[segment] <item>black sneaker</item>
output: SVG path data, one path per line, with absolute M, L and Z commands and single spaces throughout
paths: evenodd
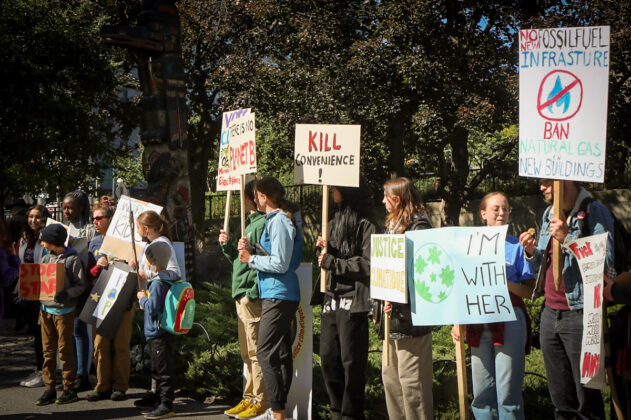
M 86 398 L 87 400 L 92 402 L 102 400 L 109 399 L 112 394 L 111 390 L 107 391 L 102 391 L 104 392 L 95 391 L 91 391 L 91 392 L 87 394 Z
M 161 403 L 161 404 L 157 406 L 154 410 L 146 414 L 145 413 L 145 418 L 151 420 L 156 419 L 160 419 L 170 417 L 174 415 L 175 414 L 172 408 L 173 407 L 168 407 L 164 404 Z
M 134 406 L 140 409 L 152 409 L 159 404 L 159 400 L 155 393 L 150 391 L 144 394 L 139 400 L 134 401 Z
M 42 406 L 51 404 L 55 402 L 56 400 L 56 391 L 54 390 L 45 390 L 38 400 L 36 400 L 35 404 L 39 406 Z
M 74 386 L 74 390 L 77 392 L 81 392 L 90 390 L 92 387 L 90 383 L 89 378 L 87 375 L 80 375 L 75 379 Z
M 58 404 L 65 404 L 72 403 L 78 401 L 78 397 L 76 391 L 72 390 L 64 390 L 60 397 L 56 399 L 55 403 Z
M 114 390 L 111 394 L 111 400 L 114 401 L 123 401 L 127 399 L 126 395 L 124 391 L 116 390 Z

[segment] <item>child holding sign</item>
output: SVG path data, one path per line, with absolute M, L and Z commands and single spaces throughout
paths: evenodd
M 529 349 L 530 323 L 523 298 L 531 298 L 534 285 L 534 271 L 531 264 L 525 260 L 523 247 L 517 238 L 507 234 L 505 246 L 507 283 L 516 318 L 516 321 L 480 325 L 478 324 L 468 325 L 466 331 L 467 339 L 471 352 L 471 362 L 473 389 L 474 396 L 471 407 L 476 418 L 507 418 L 524 419 L 524 410 L 522 392 L 526 353 Z M 484 196 L 480 203 L 480 218 L 486 226 L 498 226 L 508 224 L 510 212 L 510 208 L 507 197 L 502 192 L 491 192 Z M 460 339 L 455 325 L 451 332 L 454 342 Z
M 291 323 L 299 306 L 300 294 L 298 278 L 295 272 L 302 260 L 302 238 L 300 230 L 281 208 L 285 208 L 284 189 L 278 180 L 272 177 L 267 177 L 258 181 L 255 188 L 258 209 L 266 212 L 265 223 L 260 243 L 264 255 L 253 255 L 254 250 L 245 237 L 238 244 L 240 262 L 247 263 L 249 267 L 258 271 L 259 294 L 262 304 L 257 351 L 257 357 L 263 373 L 263 377 L 271 408 L 260 417 L 266 419 L 286 420 L 285 406 L 293 375 L 293 366 L 291 342 Z
M 74 388 L 76 362 L 73 347 L 73 336 L 75 313 L 78 298 L 84 291 L 86 287 L 86 272 L 75 250 L 64 246 L 67 236 L 66 228 L 59 224 L 52 224 L 43 229 L 41 235 L 41 244 L 49 253 L 42 258 L 42 263 L 63 263 L 65 268 L 64 273 L 64 280 L 65 286 L 63 290 L 57 291 L 52 301 L 42 301 L 40 319 L 43 345 L 44 361 L 42 372 L 43 379 L 46 389 L 40 398 L 36 401 L 36 405 L 47 405 L 52 403 L 63 404 L 75 402 L 78 398 Z M 60 397 L 56 399 L 55 382 L 56 359 L 58 349 L 62 368 L 62 373 L 64 390 Z
M 386 363 L 385 354 L 382 363 L 382 373 L 388 413 L 391 419 L 433 419 L 433 406 L 432 383 L 433 379 L 432 360 L 432 344 L 431 327 L 421 326 L 414 326 L 412 322 L 410 304 L 392 303 L 387 302 L 382 311 L 391 316 L 389 342 L 389 363 Z M 387 181 L 384 185 L 384 195 L 383 202 L 387 211 L 386 226 L 387 233 L 399 234 L 413 230 L 430 229 L 431 225 L 417 189 L 409 179 L 403 177 Z M 380 338 L 384 336 L 383 328 L 380 328 Z
M 332 198 L 338 209 L 329 223 L 329 240 L 318 237 L 316 246 L 321 249 L 326 248 L 327 253 L 318 253 L 318 265 L 327 270 L 326 291 L 323 303 L 321 323 L 320 352 L 323 377 L 330 400 L 332 418 L 344 418 L 363 419 L 365 382 L 365 375 L 368 353 L 368 319 L 370 291 L 370 257 L 371 235 L 375 233 L 375 226 L 368 219 L 365 213 L 370 207 L 366 204 L 368 195 L 364 188 L 332 187 Z

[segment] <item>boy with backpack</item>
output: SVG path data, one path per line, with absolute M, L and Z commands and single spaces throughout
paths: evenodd
M 47 405 L 52 403 L 63 404 L 71 403 L 79 400 L 73 386 L 76 375 L 76 361 L 73 348 L 74 321 L 79 298 L 86 288 L 86 272 L 75 250 L 64 246 L 67 236 L 66 228 L 59 224 L 52 224 L 43 229 L 40 237 L 42 245 L 49 253 L 42 258 L 41 263 L 64 263 L 64 288 L 56 293 L 52 301 L 42 301 L 40 317 L 44 361 L 42 369 L 42 376 L 46 389 L 42 395 L 34 404 L 38 405 Z M 56 355 L 59 349 L 59 357 L 62 365 L 63 393 L 57 399 L 55 387 Z
M 147 246 L 145 252 L 145 258 L 155 276 L 149 280 L 147 291 L 142 290 L 137 293 L 140 309 L 144 311 L 144 330 L 145 338 L 150 349 L 152 379 L 156 381 L 157 387 L 156 392 L 145 396 L 141 404 L 135 404 L 138 406 L 151 407 L 145 414 L 146 419 L 159 419 L 174 415 L 173 408 L 174 393 L 171 336 L 161 326 L 160 318 L 164 308 L 165 298 L 171 286 L 169 282 L 161 280 L 158 274 L 166 269 L 171 257 L 171 247 L 165 242 L 154 241 Z

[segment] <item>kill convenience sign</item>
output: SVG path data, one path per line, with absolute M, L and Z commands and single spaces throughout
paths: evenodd
M 608 26 L 588 27 L 519 30 L 519 69 L 520 73 L 519 96 L 519 176 L 604 183 L 607 112 L 610 30 Z

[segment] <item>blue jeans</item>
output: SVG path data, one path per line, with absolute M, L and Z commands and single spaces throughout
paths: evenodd
M 74 320 L 74 344 L 75 356 L 77 363 L 77 375 L 88 376 L 92 358 L 92 351 L 91 353 L 92 341 L 88 329 L 88 325 L 77 317 Z
M 522 391 L 525 363 L 525 347 L 527 335 L 525 316 L 521 309 L 515 308 L 516 321 L 505 322 L 504 337 L 504 345 L 494 346 L 492 336 L 488 326 L 484 326 L 479 347 L 471 347 L 472 378 L 474 395 L 471 407 L 476 419 L 524 419 L 524 412 Z
M 605 419 L 603 402 L 600 390 L 585 388 L 580 382 L 580 359 L 583 325 L 583 310 L 557 310 L 546 307 L 542 311 L 540 327 L 540 340 L 548 382 L 548 387 L 555 410 L 555 419 Z

